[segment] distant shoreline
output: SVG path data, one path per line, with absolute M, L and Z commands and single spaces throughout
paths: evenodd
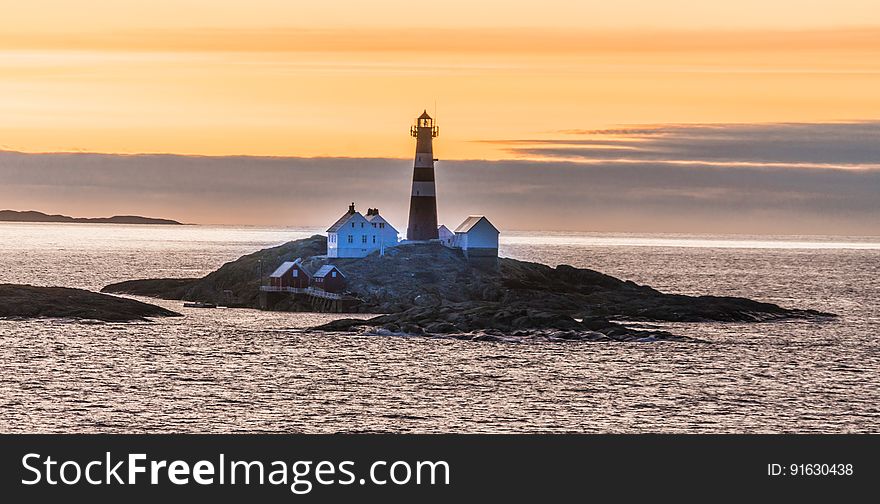
M 42 222 L 51 223 L 82 223 L 115 224 L 138 224 L 161 225 L 184 225 L 183 223 L 169 219 L 153 218 L 127 215 L 97 218 L 72 217 L 64 215 L 51 215 L 36 211 L 26 211 L 0 210 L 0 222 L 19 222 L 38 223 Z

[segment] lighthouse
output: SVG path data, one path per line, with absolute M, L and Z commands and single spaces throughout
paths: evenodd
M 418 241 L 438 238 L 438 226 L 434 170 L 434 161 L 432 145 L 433 138 L 438 136 L 439 128 L 434 125 L 434 121 L 425 111 L 411 128 L 411 135 L 417 139 L 412 184 L 411 199 L 407 235 L 407 240 L 414 240 Z

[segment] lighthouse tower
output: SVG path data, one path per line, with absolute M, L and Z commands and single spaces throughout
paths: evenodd
M 438 238 L 437 213 L 432 142 L 433 138 L 438 136 L 439 128 L 433 124 L 433 120 L 425 111 L 417 120 L 415 125 L 411 127 L 411 135 L 417 139 L 413 175 L 409 220 L 407 230 L 407 240 L 429 240 Z

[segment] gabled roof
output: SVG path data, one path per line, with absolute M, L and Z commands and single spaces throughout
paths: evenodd
M 327 276 L 331 271 L 336 270 L 342 277 L 346 276 L 334 265 L 328 265 L 330 264 L 322 266 L 319 270 L 318 269 L 312 277 L 318 278 L 322 278 Z
M 365 216 L 365 218 L 368 222 L 372 223 L 374 221 L 385 223 L 387 227 L 389 227 L 394 230 L 396 231 L 396 228 L 395 228 L 385 219 L 380 215 L 378 214 L 371 214 L 373 215 L 369 215 Z
M 351 218 L 355 216 L 359 216 L 363 217 L 360 212 L 354 211 L 356 212 L 347 212 L 341 217 L 329 228 L 327 230 L 328 233 L 332 232 L 336 232 L 344 226 Z
M 297 265 L 301 266 L 302 258 L 298 258 L 294 261 L 287 261 L 282 263 L 269 277 L 276 278 L 280 277 L 285 274 L 292 268 Z M 303 270 L 308 276 L 308 272 L 301 268 L 299 269 Z
M 495 231 L 500 233 L 498 229 L 484 216 L 480 215 L 472 215 L 466 219 L 455 229 L 455 233 L 466 233 L 470 231 L 477 223 L 483 220 L 491 226 Z
M 455 236 L 455 232 L 454 234 L 445 224 L 440 224 L 437 228 L 437 235 L 441 237 L 446 236 Z
M 294 266 L 294 262 L 286 261 L 281 264 L 274 272 L 270 274 L 270 277 L 275 278 L 283 276 L 288 271 Z

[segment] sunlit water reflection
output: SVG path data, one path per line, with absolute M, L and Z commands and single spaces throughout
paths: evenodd
M 418 337 L 388 337 L 314 333 L 304 329 L 329 319 L 330 315 L 187 309 L 178 302 L 147 300 L 184 313 L 186 317 L 131 324 L 105 324 L 56 320 L 0 321 L 0 432 L 569 432 L 877 432 L 880 425 L 878 385 L 880 311 L 880 240 L 868 238 L 760 237 L 543 233 L 505 233 L 501 254 L 550 264 L 569 263 L 678 293 L 740 295 L 790 306 L 836 312 L 842 316 L 831 322 L 795 321 L 755 324 L 665 324 L 672 331 L 709 340 L 709 345 L 670 343 L 568 343 L 504 344 Z M 97 289 L 108 283 L 132 278 L 200 276 L 243 254 L 312 233 L 305 229 L 25 224 L 0 224 L 0 281 Z

